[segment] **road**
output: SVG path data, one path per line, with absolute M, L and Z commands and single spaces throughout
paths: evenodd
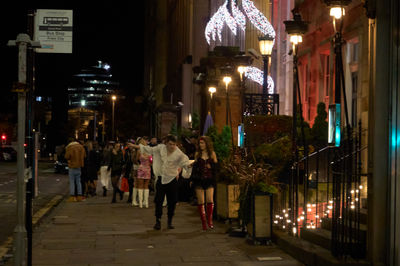
M 0 219 L 1 223 L 0 230 L 0 247 L 12 236 L 17 222 L 16 203 L 16 189 L 17 167 L 15 162 L 0 162 Z M 38 178 L 38 196 L 33 199 L 33 214 L 38 213 L 38 211 L 45 207 L 52 199 L 58 195 L 64 196 L 68 191 L 68 175 L 60 174 L 55 174 L 53 168 L 53 163 L 49 161 L 40 161 L 38 167 L 39 171 Z

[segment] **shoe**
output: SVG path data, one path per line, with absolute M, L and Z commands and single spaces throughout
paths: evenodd
M 132 196 L 132 206 L 138 206 L 137 197 L 138 193 L 138 189 L 134 187 L 133 189 Z
M 143 208 L 143 202 L 144 190 L 142 189 L 138 189 L 139 206 L 139 208 Z
M 145 208 L 148 208 L 149 206 L 149 189 L 144 189 L 143 196 L 143 203 Z
M 82 196 L 78 196 L 77 199 L 78 202 L 86 201 L 86 197 Z
M 206 217 L 205 209 L 204 204 L 199 204 L 201 205 L 196 205 L 198 206 L 198 210 L 200 215 L 202 226 L 202 230 L 205 231 L 207 230 Z
M 172 218 L 168 218 L 168 227 L 166 228 L 171 229 L 175 229 L 175 228 L 172 224 Z
M 153 228 L 156 230 L 160 230 L 161 228 L 161 223 L 160 219 L 156 219 L 156 223 Z
M 76 202 L 77 200 L 78 199 L 74 196 L 70 196 L 67 201 L 68 202 Z
M 209 228 L 212 229 L 214 228 L 213 221 L 213 215 L 214 203 L 207 203 L 207 223 Z
M 116 203 L 116 199 L 114 197 L 111 202 L 112 203 Z

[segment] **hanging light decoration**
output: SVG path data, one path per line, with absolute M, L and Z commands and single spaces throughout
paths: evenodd
M 245 77 L 250 79 L 259 84 L 262 86 L 264 81 L 263 75 L 263 71 L 255 67 L 249 66 L 250 67 L 246 67 L 244 71 L 244 75 Z M 268 75 L 268 88 L 267 86 L 268 92 L 269 94 L 273 94 L 274 90 L 274 82 L 270 75 L 269 77 Z
M 226 23 L 233 34 L 236 35 L 238 26 L 243 31 L 245 31 L 246 25 L 246 16 L 249 20 L 265 37 L 272 40 L 272 47 L 274 43 L 276 34 L 274 28 L 268 20 L 255 6 L 251 0 L 242 0 L 242 7 L 246 15 L 245 16 L 236 4 L 236 0 L 225 0 L 224 4 L 219 7 L 216 13 L 212 16 L 205 29 L 205 37 L 208 44 L 210 44 L 211 40 L 216 41 L 217 39 L 222 42 L 222 30 L 225 23 Z M 245 76 L 263 86 L 263 72 L 257 68 L 253 67 L 248 67 L 245 72 Z M 272 94 L 274 91 L 274 83 L 271 77 L 268 75 L 268 93 Z
M 250 0 L 242 0 L 242 6 L 244 11 L 246 15 L 244 15 L 238 7 L 235 2 L 235 0 L 225 0 L 224 4 L 220 6 L 216 13 L 212 16 L 210 20 L 207 24 L 205 31 L 205 37 L 209 45 L 211 40 L 216 41 L 217 36 L 219 41 L 222 41 L 222 30 L 225 23 L 226 23 L 233 34 L 236 35 L 238 25 L 241 30 L 245 31 L 246 24 L 246 16 L 253 25 L 265 35 L 275 39 L 276 34 L 274 28 L 265 16 L 255 7 L 254 3 Z M 230 13 L 229 8 L 231 11 Z

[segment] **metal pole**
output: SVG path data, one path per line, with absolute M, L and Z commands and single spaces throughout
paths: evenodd
M 26 242 L 27 232 L 25 226 L 24 198 L 25 194 L 25 182 L 24 178 L 25 166 L 24 150 L 25 134 L 26 110 L 26 88 L 22 88 L 18 93 L 18 132 L 17 155 L 17 209 L 17 225 L 14 230 L 14 245 L 13 249 L 14 253 L 14 265 L 18 266 L 26 264 Z M 15 44 L 18 46 L 18 81 L 21 86 L 26 86 L 26 68 L 27 46 L 30 41 L 28 34 L 18 34 Z
M 114 124 L 115 112 L 114 114 L 115 110 L 115 102 L 113 99 L 112 106 L 112 138 L 113 142 L 115 139 L 115 129 Z
M 264 67 L 263 84 L 263 99 L 267 93 L 268 95 L 268 74 L 269 56 L 263 56 Z

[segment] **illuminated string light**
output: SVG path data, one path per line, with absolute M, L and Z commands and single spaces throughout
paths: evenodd
M 243 0 L 242 2 L 242 6 L 246 14 L 246 15 L 253 25 L 265 35 L 269 36 L 275 39 L 276 34 L 271 24 L 265 16 L 255 7 L 253 2 L 250 0 Z
M 255 67 L 249 66 L 248 68 L 247 66 L 244 72 L 245 77 L 246 77 L 259 84 L 262 86 L 264 82 L 264 80 L 263 71 Z M 269 95 L 274 93 L 274 82 L 271 76 L 268 76 L 268 85 L 267 87 Z
M 216 41 L 217 36 L 219 41 L 222 41 L 222 30 L 225 23 L 227 24 L 233 34 L 236 35 L 238 25 L 244 32 L 246 25 L 246 17 L 248 18 L 253 25 L 265 35 L 272 37 L 275 40 L 276 33 L 273 27 L 266 17 L 255 7 L 254 3 L 250 0 L 243 0 L 242 3 L 243 10 L 245 11 L 245 15 L 241 11 L 233 0 L 225 0 L 224 4 L 220 6 L 216 13 L 212 16 L 209 22 L 207 23 L 205 31 L 205 37 L 209 45 L 211 40 Z M 232 15 L 229 11 L 228 8 L 229 2 L 232 11 Z

